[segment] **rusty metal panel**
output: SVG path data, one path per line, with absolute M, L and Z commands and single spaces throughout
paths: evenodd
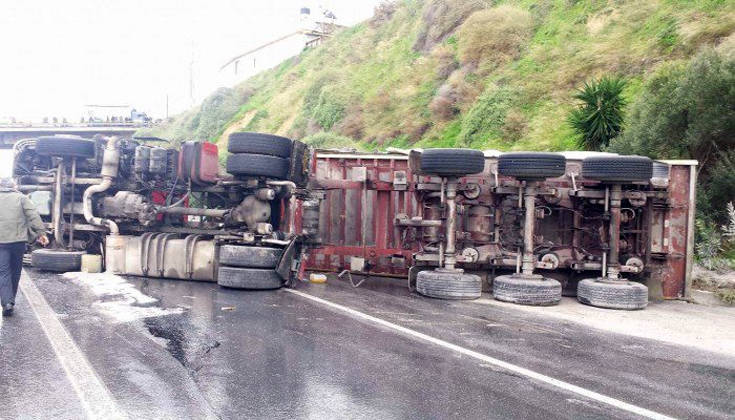
M 659 271 L 652 273 L 652 276 L 659 276 L 665 298 L 682 298 L 688 295 L 687 284 L 688 269 L 691 262 L 689 257 L 693 256 L 692 241 L 693 230 L 694 198 L 692 187 L 696 174 L 695 167 L 691 165 L 672 162 L 669 181 L 669 207 L 656 230 L 662 232 L 662 241 L 660 245 L 665 256 Z
M 401 248 L 399 233 L 393 222 L 397 213 L 415 214 L 417 205 L 413 190 L 410 186 L 413 180 L 408 167 L 407 157 L 402 155 L 368 155 L 317 153 L 311 179 L 325 194 L 320 211 L 320 234 L 323 245 L 309 251 L 305 263 L 306 269 L 313 270 L 339 271 L 350 267 L 351 257 L 364 258 L 365 266 L 363 270 L 382 275 L 406 275 L 414 250 Z
M 400 237 L 412 231 L 399 228 L 395 221 L 397 215 L 404 215 L 409 218 L 425 216 L 421 201 L 421 183 L 430 182 L 430 176 L 414 174 L 409 167 L 409 156 L 402 154 L 365 154 L 326 152 L 320 151 L 315 154 L 311 178 L 314 189 L 323 191 L 324 199 L 320 208 L 320 226 L 321 246 L 308 251 L 303 268 L 309 270 L 339 271 L 346 269 L 384 275 L 406 276 L 419 250 L 415 240 Z M 647 223 L 641 222 L 640 229 L 648 229 L 638 246 L 644 248 L 647 259 L 649 283 L 661 284 L 661 295 L 666 298 L 682 298 L 688 295 L 687 285 L 693 250 L 693 222 L 696 161 L 670 161 L 670 177 L 665 200 L 657 200 L 646 207 Z M 498 162 L 494 156 L 487 155 L 484 173 L 463 178 L 460 183 L 472 182 L 481 186 L 483 197 L 494 186 L 505 181 L 501 176 L 499 182 L 495 170 Z M 548 180 L 547 185 L 567 191 L 582 185 L 585 181 L 580 181 L 581 158 L 572 158 L 567 161 L 567 173 L 578 177 L 575 186 L 572 175 Z M 554 230 L 570 230 L 573 220 L 553 219 L 539 229 L 539 235 L 555 235 Z M 563 198 L 562 205 L 570 205 L 569 198 Z M 471 225 L 462 229 L 471 233 Z

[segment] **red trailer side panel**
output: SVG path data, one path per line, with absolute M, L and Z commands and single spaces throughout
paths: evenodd
M 329 271 L 337 272 L 346 269 L 386 276 L 406 276 L 411 265 L 413 254 L 420 250 L 411 248 L 416 241 L 402 241 L 401 234 L 409 231 L 396 228 L 394 221 L 398 214 L 406 214 L 409 218 L 423 214 L 415 189 L 416 178 L 408 168 L 408 156 L 404 154 L 366 154 L 317 151 L 310 179 L 316 190 L 323 190 L 324 197 L 320 210 L 320 226 L 321 246 L 308 250 L 304 265 L 306 270 Z M 693 222 L 696 161 L 669 161 L 670 172 L 668 205 L 650 211 L 650 258 L 648 266 L 652 280 L 660 284 L 664 298 L 681 298 L 687 296 L 693 253 Z M 481 184 L 491 181 L 492 160 L 483 175 L 471 177 Z M 568 161 L 568 168 L 573 171 L 582 161 Z M 559 185 L 571 184 L 569 180 L 563 180 Z

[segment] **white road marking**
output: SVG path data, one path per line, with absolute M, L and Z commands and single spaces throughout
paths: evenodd
M 127 417 L 118 407 L 110 392 L 96 374 L 84 355 L 75 343 L 39 290 L 24 270 L 22 274 L 19 288 L 24 295 L 38 320 L 78 397 L 89 419 L 126 419 Z
M 445 348 L 529 378 L 587 398 L 629 412 L 651 419 L 673 419 L 672 417 L 631 404 L 572 384 L 477 352 L 428 335 L 381 319 L 347 307 L 297 290 L 285 288 L 285 291 L 305 298 L 348 314 L 359 319 L 377 324 L 382 326 L 407 335 Z

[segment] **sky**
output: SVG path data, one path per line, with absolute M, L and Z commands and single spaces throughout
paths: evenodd
M 0 0 L 0 122 L 11 117 L 24 121 L 38 122 L 44 117 L 65 117 L 72 123 L 87 115 L 84 104 L 129 105 L 156 118 L 165 117 L 167 99 L 170 116 L 193 106 L 190 94 L 190 74 L 193 74 L 194 102 L 198 102 L 220 86 L 218 70 L 231 57 L 298 29 L 298 11 L 305 6 L 317 10 L 319 6 L 332 10 L 341 24 L 352 25 L 370 17 L 374 8 L 382 0 L 328 0 L 318 1 L 274 0 L 260 1 L 238 0 L 128 0 L 120 1 L 98 0 Z

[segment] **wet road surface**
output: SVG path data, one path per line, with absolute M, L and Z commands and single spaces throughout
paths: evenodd
M 635 414 L 399 332 L 288 291 L 246 292 L 219 288 L 216 284 L 135 278 L 128 279 L 142 293 L 157 299 L 157 303 L 133 301 L 130 311 L 151 306 L 171 311 L 148 317 L 112 317 L 102 308 L 116 297 L 95 295 L 83 284 L 56 275 L 27 271 L 117 404 L 131 418 L 636 418 Z M 298 290 L 391 323 L 657 413 L 682 418 L 726 418 L 735 412 L 735 359 L 654 341 L 612 334 L 516 310 L 474 302 L 447 302 L 408 294 L 402 281 L 371 279 L 358 289 L 332 278 L 327 285 L 299 285 Z M 37 321 L 21 294 L 16 317 L 6 319 L 0 330 L 0 405 L 11 408 L 0 413 L 0 418 L 81 418 L 84 412 Z

